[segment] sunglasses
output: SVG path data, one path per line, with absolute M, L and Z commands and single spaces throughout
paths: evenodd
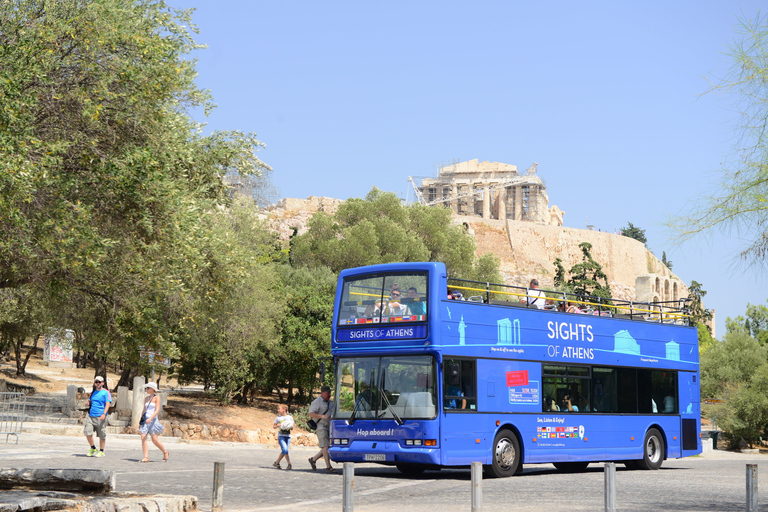
M 399 293 L 392 293 L 391 296 L 394 297 L 399 297 L 402 295 Z

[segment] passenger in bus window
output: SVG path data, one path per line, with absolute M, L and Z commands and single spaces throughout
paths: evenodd
M 561 411 L 578 412 L 579 410 L 578 406 L 573 405 L 571 395 L 565 394 L 561 402 L 562 404 L 560 408 Z
M 674 413 L 675 405 L 675 401 L 673 396 L 669 395 L 664 398 L 663 402 L 664 408 L 663 412 L 666 413 Z
M 413 315 L 426 315 L 426 303 L 419 298 L 417 290 L 415 287 L 410 287 L 408 290 L 407 298 L 411 300 L 408 305 Z
M 449 365 L 448 383 L 445 394 L 448 397 L 465 397 L 459 386 L 460 382 L 460 374 L 458 364 L 453 364 Z M 450 398 L 445 400 L 445 408 L 450 409 L 465 409 L 467 401 L 463 398 L 460 400 L 457 398 Z
M 579 396 L 578 398 L 579 404 L 578 409 L 582 412 L 593 412 L 597 410 L 595 408 L 590 406 L 589 400 L 587 397 L 583 396 Z
M 542 401 L 542 406 L 543 412 L 546 412 L 559 411 L 559 407 L 555 404 L 553 399 L 549 396 L 545 396 Z

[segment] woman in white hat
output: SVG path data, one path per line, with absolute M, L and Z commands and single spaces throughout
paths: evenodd
M 150 436 L 154 444 L 163 454 L 163 462 L 168 461 L 169 453 L 158 439 L 159 434 L 163 432 L 164 427 L 157 417 L 160 411 L 161 407 L 160 397 L 157 393 L 158 389 L 156 383 L 150 382 L 144 386 L 148 396 L 145 402 L 142 417 L 144 421 L 140 426 L 139 431 L 141 435 L 142 447 L 144 457 L 141 462 L 149 462 L 149 449 L 147 437 Z

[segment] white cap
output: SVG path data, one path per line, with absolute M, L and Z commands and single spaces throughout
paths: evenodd
M 94 380 L 97 381 L 104 382 L 104 378 L 100 376 L 96 376 Z
M 156 391 L 158 391 L 158 389 L 157 384 L 153 382 L 150 382 L 146 384 L 145 383 L 144 388 L 150 388 Z

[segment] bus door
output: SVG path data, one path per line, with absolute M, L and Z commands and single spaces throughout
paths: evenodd
M 488 449 L 485 435 L 477 432 L 477 393 L 476 360 L 444 358 L 442 368 L 442 400 L 441 423 L 442 463 L 446 465 L 462 465 L 469 464 L 474 461 L 485 461 Z

